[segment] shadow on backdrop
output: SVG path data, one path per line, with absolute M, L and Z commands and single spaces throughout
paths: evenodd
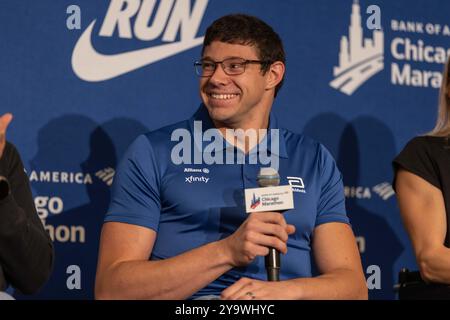
M 369 299 L 395 299 L 396 295 L 393 289 L 397 276 L 398 270 L 394 270 L 394 264 L 403 252 L 404 248 L 397 232 L 393 229 L 388 221 L 396 215 L 395 229 L 401 228 L 399 216 L 395 198 L 390 185 L 392 175 L 391 162 L 395 155 L 395 148 L 393 135 L 383 123 L 371 117 L 358 117 L 349 123 L 337 114 L 327 113 L 316 117 L 306 124 L 304 134 L 309 136 L 324 144 L 334 156 L 342 173 L 346 192 L 346 206 L 353 230 L 358 241 L 364 271 L 366 272 L 366 279 L 374 273 L 366 271 L 368 267 L 374 265 L 380 268 L 381 274 L 380 289 L 369 289 Z
M 32 174 L 37 180 L 30 176 L 34 193 L 34 196 L 49 197 L 48 203 L 40 208 L 41 218 L 45 218 L 46 228 L 53 237 L 55 248 L 55 260 L 53 272 L 49 281 L 38 294 L 28 297 L 16 294 L 17 299 L 93 299 L 98 249 L 101 228 L 110 198 L 110 185 L 113 180 L 114 170 L 127 148 L 138 135 L 148 131 L 144 125 L 135 120 L 124 118 L 114 119 L 100 125 L 87 117 L 79 115 L 66 115 L 52 120 L 38 132 L 38 152 L 31 162 Z M 61 203 L 64 209 L 60 213 Z

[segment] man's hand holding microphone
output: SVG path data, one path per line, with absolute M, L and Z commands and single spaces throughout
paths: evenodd
M 249 264 L 258 256 L 265 256 L 269 254 L 269 248 L 274 248 L 283 254 L 287 254 L 287 245 L 288 235 L 295 233 L 295 226 L 287 224 L 283 215 L 278 212 L 256 212 L 250 214 L 241 226 L 232 235 L 225 239 L 232 259 L 232 264 L 237 267 L 241 266 L 245 266 Z
M 258 256 L 264 256 L 267 273 L 269 282 L 251 279 L 244 277 L 222 292 L 222 299 L 271 299 L 275 297 L 283 297 L 288 298 L 285 286 L 280 284 L 279 280 L 280 260 L 280 253 L 286 254 L 288 237 L 296 231 L 295 226 L 288 224 L 281 212 L 293 208 L 293 194 L 290 186 L 279 186 L 280 178 L 277 171 L 271 168 L 262 168 L 258 176 L 259 188 L 246 189 L 246 211 L 250 214 L 244 222 L 235 232 L 224 240 L 226 251 L 231 260 L 231 264 L 235 267 L 245 266 L 249 264 Z

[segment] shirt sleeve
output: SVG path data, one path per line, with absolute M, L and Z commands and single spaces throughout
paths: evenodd
M 320 145 L 319 148 L 319 167 L 320 171 L 319 175 L 321 188 L 319 198 L 317 210 L 316 226 L 326 223 L 333 222 L 340 222 L 349 224 L 349 220 L 346 214 L 344 189 L 343 184 L 342 175 L 337 167 L 335 161 L 330 153 L 324 146 Z
M 147 136 L 141 134 L 133 143 L 126 152 L 117 169 L 112 188 L 111 202 L 104 221 L 107 222 L 119 222 L 142 226 L 152 229 L 157 232 L 159 223 L 161 206 L 160 199 L 160 187 L 159 170 L 154 152 L 151 144 Z
M 405 147 L 393 161 L 394 176 L 393 183 L 393 187 L 395 191 L 396 180 L 396 176 L 399 169 L 402 168 L 420 177 L 440 189 L 442 189 L 440 181 L 437 172 L 437 168 L 429 147 L 430 147 L 427 143 L 426 137 L 416 137 L 407 143 Z

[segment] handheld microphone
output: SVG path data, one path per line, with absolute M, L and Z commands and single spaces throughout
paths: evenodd
M 276 169 L 270 168 L 261 168 L 257 178 L 258 188 L 245 189 L 245 199 L 246 211 L 247 213 L 260 212 L 282 212 L 294 208 L 293 195 L 293 191 L 291 185 L 285 185 L 279 186 L 280 182 L 280 177 Z M 280 254 L 275 248 L 269 248 L 269 253 L 265 258 L 265 264 L 269 281 L 279 281 L 280 261 Z
M 265 256 L 265 264 L 267 275 L 268 281 L 279 281 L 279 274 L 281 266 L 280 259 L 280 252 L 274 248 L 270 247 L 269 250 L 269 254 Z M 271 168 L 261 168 L 257 178 L 258 185 L 261 187 L 274 187 L 279 185 L 280 181 L 280 177 L 278 173 L 275 169 Z

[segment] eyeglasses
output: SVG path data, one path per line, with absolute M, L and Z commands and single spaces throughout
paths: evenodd
M 271 63 L 269 61 L 253 60 L 248 60 L 241 58 L 229 58 L 222 61 L 215 62 L 210 60 L 203 60 L 194 62 L 195 71 L 198 76 L 203 77 L 209 77 L 213 75 L 219 63 L 222 67 L 222 68 L 227 75 L 239 75 L 244 73 L 247 64 L 256 64 L 267 65 Z

